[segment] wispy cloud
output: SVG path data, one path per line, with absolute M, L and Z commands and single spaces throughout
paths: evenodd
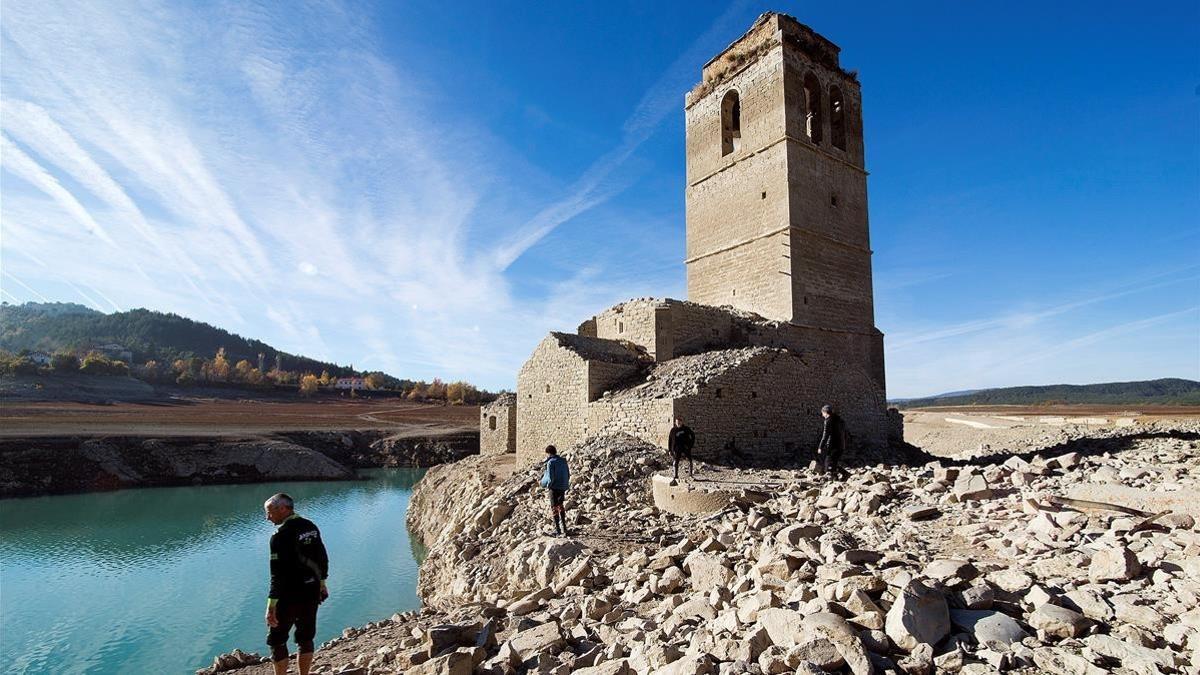
M 1145 277 L 1128 283 L 1117 289 L 1088 297 L 1034 310 L 1023 309 L 1011 311 L 998 316 L 955 323 L 920 332 L 895 335 L 888 342 L 889 350 L 902 350 L 930 342 L 998 329 L 1030 327 L 1041 321 L 1093 305 L 1168 286 L 1200 280 L 1200 276 L 1177 277 L 1179 272 L 1194 270 L 1199 266 L 1189 266 L 1185 268 L 1157 273 L 1149 278 L 1175 277 L 1148 283 Z
M 647 90 L 623 125 L 623 133 L 619 144 L 595 160 L 565 192 L 563 196 L 544 207 L 507 242 L 499 247 L 495 254 L 495 263 L 501 269 L 506 269 L 525 252 L 560 225 L 613 198 L 628 186 L 632 177 L 614 174 L 659 127 L 667 115 L 678 111 L 681 95 L 695 80 L 698 65 L 707 61 L 720 41 L 735 31 L 749 4 L 748 0 L 738 0 L 729 4 L 723 14 L 679 56 L 655 83 Z
M 624 285 L 601 272 L 543 281 L 538 298 L 516 300 L 505 268 L 558 225 L 611 199 L 629 184 L 619 170 L 673 111 L 707 53 L 737 29 L 739 1 L 665 71 L 627 118 L 619 143 L 568 186 L 534 173 L 505 143 L 442 103 L 437 91 L 387 61 L 369 9 L 336 2 L 282 5 L 254 1 L 195 6 L 155 0 L 123 0 L 94 4 L 15 0 L 5 5 L 2 39 L 3 200 L 0 205 L 6 271 L 24 278 L 6 297 L 76 297 L 101 310 L 138 305 L 179 312 L 276 343 L 282 348 L 409 376 L 464 377 L 494 386 L 511 383 L 516 367 L 548 327 L 579 322 L 596 304 L 619 299 Z M 507 200 L 519 194 L 523 210 L 499 218 L 483 205 Z

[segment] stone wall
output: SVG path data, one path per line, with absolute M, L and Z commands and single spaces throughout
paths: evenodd
M 612 397 L 592 402 L 588 407 L 588 429 L 590 435 L 624 432 L 663 448 L 667 447 L 669 430 L 673 423 L 674 399 L 644 399 L 621 397 Z
M 557 333 L 553 333 L 540 343 L 518 374 L 516 401 L 516 450 L 519 463 L 538 461 L 543 457 L 546 444 L 565 449 L 587 437 L 587 403 L 604 395 L 605 391 L 622 386 L 638 373 L 642 364 L 636 351 L 615 341 Z
M 726 307 L 714 307 L 681 300 L 644 298 L 624 302 L 583 323 L 602 338 L 626 340 L 644 348 L 659 362 L 689 354 L 695 354 L 710 350 L 752 346 L 782 347 L 803 354 L 857 365 L 871 376 L 879 390 L 885 391 L 883 336 L 876 329 L 852 330 L 809 326 L 754 318 Z
M 500 394 L 496 400 L 481 407 L 480 412 L 480 454 L 489 455 L 512 453 L 516 451 L 517 428 L 516 405 L 516 395 L 511 393 Z
M 579 355 L 562 346 L 551 335 L 541 342 L 519 372 L 517 380 L 517 444 L 516 448 L 518 464 L 532 463 L 542 459 L 546 445 L 567 445 L 570 440 L 581 438 L 584 431 L 588 393 L 587 365 Z
M 712 459 L 728 455 L 740 456 L 749 462 L 771 462 L 791 457 L 798 452 L 807 457 L 819 440 L 822 426 L 819 406 L 830 402 L 842 415 L 857 444 L 877 448 L 886 446 L 889 425 L 884 402 L 868 376 L 852 366 L 816 361 L 809 363 L 791 352 L 771 351 L 756 357 L 746 364 L 712 379 L 694 395 L 682 397 L 675 402 L 675 414 L 682 417 L 697 434 L 697 458 Z

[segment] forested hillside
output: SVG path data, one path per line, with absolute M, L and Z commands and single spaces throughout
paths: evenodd
M 1167 405 L 1200 405 L 1200 382 L 1176 378 L 1166 378 L 1157 380 L 1079 385 L 1065 385 L 1025 386 L 979 390 L 966 393 L 897 401 L 904 408 L 957 405 L 1029 405 L 1052 404 L 1099 404 L 1122 405 L 1154 404 Z
M 26 350 L 85 352 L 105 344 L 117 344 L 132 352 L 132 363 L 139 364 L 152 360 L 164 363 L 196 357 L 212 357 L 221 347 L 230 361 L 246 360 L 257 364 L 258 354 L 263 354 L 268 368 L 275 366 L 278 354 L 284 369 L 303 372 L 327 372 L 331 375 L 352 375 L 352 368 L 280 351 L 261 341 L 242 337 L 211 325 L 176 315 L 141 309 L 106 314 L 77 304 L 67 303 L 26 303 L 18 306 L 5 303 L 0 306 L 0 350 L 16 353 Z

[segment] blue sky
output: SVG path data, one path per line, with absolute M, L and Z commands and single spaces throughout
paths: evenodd
M 1194 2 L 1167 3 L 1142 13 L 1123 3 L 667 3 L 288 3 L 32 2 L 9 0 L 0 19 L 0 167 L 0 294 L 9 302 L 46 299 L 78 302 L 108 311 L 141 307 L 177 312 L 294 351 L 406 377 L 466 379 L 491 388 L 512 387 L 520 364 L 547 330 L 569 330 L 605 306 L 634 296 L 684 297 L 683 94 L 699 79 L 701 66 L 769 8 L 793 14 L 841 46 L 843 67 L 859 70 L 863 92 L 878 327 L 885 332 L 890 397 L 993 386 L 1200 376 L 1200 11 Z

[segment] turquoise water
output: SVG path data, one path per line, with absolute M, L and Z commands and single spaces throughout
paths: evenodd
M 385 618 L 396 612 L 418 608 L 416 581 L 421 548 L 406 532 L 405 515 L 411 490 L 424 469 L 382 469 L 365 472 L 373 480 L 127 490 L 116 492 L 0 501 L 0 659 L 5 673 L 188 673 L 210 664 L 214 655 L 237 648 L 266 654 L 264 614 L 268 577 L 268 539 L 275 528 L 263 518 L 261 503 L 275 491 L 286 491 L 297 500 L 297 512 L 313 520 L 320 528 L 330 556 L 330 599 L 320 607 L 317 644 L 340 634 L 343 628 Z

